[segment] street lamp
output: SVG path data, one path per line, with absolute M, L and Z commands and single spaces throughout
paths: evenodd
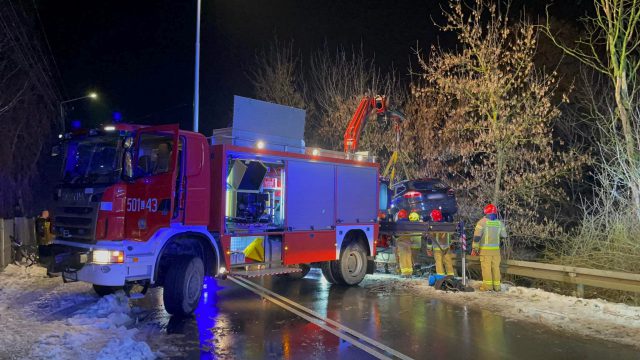
M 60 102 L 59 107 L 60 107 L 61 125 L 61 133 L 65 133 L 65 121 L 64 104 L 81 100 L 89 98 L 92 99 L 96 99 L 98 98 L 98 94 L 94 92 L 92 92 L 88 94 L 87 95 L 71 99 L 65 100 Z
M 197 0 L 196 28 L 195 60 L 194 90 L 193 115 L 193 131 L 198 133 L 199 129 L 199 88 L 200 66 L 200 34 L 201 12 L 201 0 Z

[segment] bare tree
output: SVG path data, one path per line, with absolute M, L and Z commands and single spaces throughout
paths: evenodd
M 339 48 L 333 52 L 326 46 L 311 55 L 305 69 L 299 66 L 301 62 L 291 43 L 283 44 L 276 40 L 267 51 L 258 55 L 255 68 L 250 75 L 257 96 L 261 99 L 287 105 L 304 108 L 307 112 L 307 123 L 305 134 L 308 145 L 341 151 L 344 134 L 347 124 L 353 115 L 362 97 L 366 94 L 373 95 L 377 94 L 386 95 L 397 108 L 404 103 L 406 94 L 394 72 L 383 74 L 373 61 L 364 56 L 362 49 L 349 51 Z M 393 151 L 395 138 L 393 127 L 390 122 L 380 122 L 370 119 L 361 137 L 361 150 L 369 151 L 383 162 L 387 160 Z
M 615 104 L 613 116 L 599 116 L 598 126 L 605 131 L 615 149 L 611 154 L 613 158 L 602 158 L 605 163 L 618 163 L 620 171 L 624 172 L 637 218 L 640 219 L 640 159 L 638 155 L 640 139 L 636 130 L 638 118 L 633 115 L 633 104 L 638 101 L 640 58 L 640 3 L 636 0 L 595 0 L 595 16 L 581 19 L 587 31 L 587 36 L 576 41 L 575 47 L 568 46 L 553 35 L 549 22 L 543 29 L 556 45 L 595 71 L 605 76 L 610 83 L 614 96 Z
M 437 176 L 452 178 L 464 192 L 463 197 L 472 202 L 477 212 L 481 203 L 491 202 L 501 205 L 513 231 L 523 238 L 554 233 L 558 228 L 549 217 L 554 217 L 554 205 L 567 197 L 557 184 L 559 180 L 575 171 L 586 159 L 571 153 L 558 152 L 554 147 L 553 125 L 560 113 L 559 104 L 553 100 L 557 84 L 556 76 L 536 69 L 534 63 L 537 39 L 536 27 L 524 19 L 510 21 L 508 7 L 502 10 L 492 1 L 479 0 L 474 7 L 469 8 L 460 0 L 451 0 L 443 30 L 456 33 L 459 44 L 459 51 L 443 51 L 433 48 L 428 62 L 419 53 L 419 62 L 422 68 L 421 81 L 414 86 L 414 101 L 422 102 L 411 114 L 419 127 L 425 165 Z
M 308 138 L 311 144 L 338 151 L 342 151 L 343 137 L 347 124 L 352 117 L 360 101 L 365 94 L 374 95 L 378 94 L 387 96 L 392 107 L 400 108 L 406 98 L 406 94 L 394 72 L 383 74 L 373 59 L 366 59 L 362 49 L 358 50 L 353 49 L 349 52 L 340 48 L 332 52 L 326 46 L 321 50 L 316 52 L 311 58 L 307 75 L 307 92 L 305 92 L 306 103 L 313 104 L 315 111 L 308 119 Z M 363 130 L 359 149 L 369 151 L 383 163 L 389 158 L 394 149 L 395 137 L 392 123 L 383 121 L 379 122 L 372 116 Z
M 305 103 L 301 93 L 303 85 L 300 78 L 300 58 L 293 48 L 293 43 L 282 43 L 277 38 L 270 45 L 268 49 L 262 51 L 256 55 L 256 63 L 249 75 L 249 77 L 253 85 L 257 98 L 274 103 L 300 108 L 305 108 Z
M 11 216 L 16 211 L 30 213 L 35 211 L 36 203 L 42 203 L 41 199 L 35 196 L 36 189 L 45 188 L 45 179 L 39 170 L 43 164 L 42 154 L 48 152 L 48 146 L 51 142 L 51 133 L 57 118 L 57 106 L 59 97 L 47 59 L 39 44 L 39 38 L 33 30 L 32 16 L 21 2 L 0 2 L 0 131 L 3 135 L 3 140 L 0 145 L 0 216 Z

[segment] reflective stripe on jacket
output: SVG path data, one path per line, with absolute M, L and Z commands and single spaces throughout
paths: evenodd
M 500 239 L 507 237 L 506 229 L 503 223 L 499 220 L 490 220 L 485 217 L 478 221 L 474 231 L 473 249 L 500 250 Z

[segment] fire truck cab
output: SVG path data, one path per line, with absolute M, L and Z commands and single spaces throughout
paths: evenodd
M 375 240 L 378 235 L 378 165 L 365 155 L 349 156 L 341 153 L 305 147 L 302 137 L 304 130 L 304 111 L 236 96 L 234 108 L 234 127 L 215 131 L 210 140 L 198 133 L 180 130 L 177 125 L 145 126 L 119 124 L 66 136 L 63 178 L 54 195 L 53 227 L 55 234 L 53 271 L 62 271 L 64 281 L 83 281 L 91 283 L 98 294 L 107 294 L 122 288 L 128 292 L 136 284 L 146 289 L 151 286 L 162 286 L 166 311 L 172 314 L 189 315 L 197 306 L 205 276 L 248 276 L 279 275 L 294 279 L 304 277 L 312 265 L 320 267 L 327 280 L 333 284 L 356 285 L 374 268 Z

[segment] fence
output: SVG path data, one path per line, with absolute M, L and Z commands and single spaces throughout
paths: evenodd
M 516 260 L 508 260 L 502 262 L 501 267 L 503 273 L 545 280 L 550 280 L 577 285 L 577 295 L 581 298 L 584 294 L 584 285 L 589 286 L 615 290 L 619 290 L 633 292 L 640 292 L 640 274 L 636 274 L 601 270 L 533 262 L 520 261 Z M 473 256 L 467 256 L 467 260 L 470 265 L 479 265 L 479 257 Z
M 35 219 L 31 218 L 19 217 L 20 218 L 8 219 L 0 219 L 0 270 L 5 268 L 12 260 L 11 238 L 14 237 L 24 245 L 35 245 L 37 242 L 35 224 Z

